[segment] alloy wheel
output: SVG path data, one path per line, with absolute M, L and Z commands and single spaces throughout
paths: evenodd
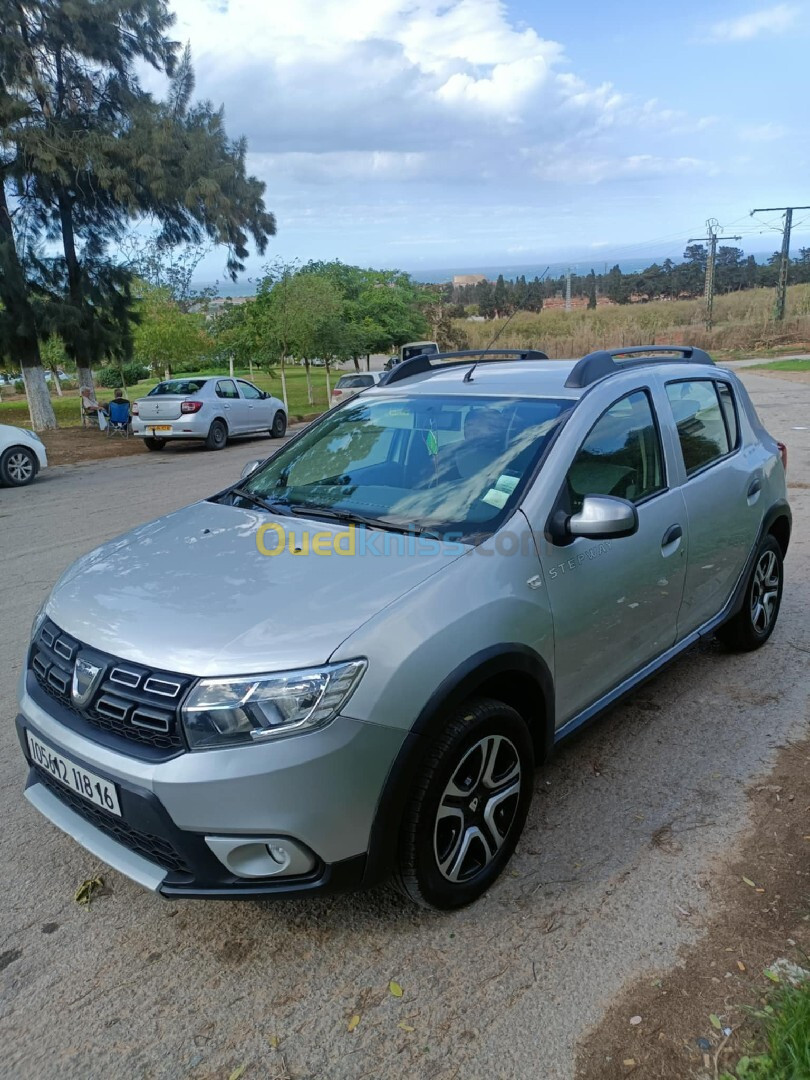
M 7 461 L 7 469 L 9 477 L 14 484 L 25 484 L 32 478 L 34 467 L 33 463 L 29 455 L 23 451 L 19 451 L 12 454 Z
M 773 551 L 767 551 L 762 554 L 757 564 L 752 585 L 751 604 L 751 618 L 753 626 L 758 634 L 764 634 L 769 628 L 773 619 L 778 597 L 780 580 L 780 572 L 777 558 Z
M 519 754 L 514 744 L 507 737 L 494 735 L 482 738 L 464 754 L 446 787 L 440 800 L 434 828 L 434 852 L 437 866 L 444 879 L 454 883 L 468 882 L 484 870 L 495 857 L 505 841 L 515 820 L 521 789 L 521 767 Z

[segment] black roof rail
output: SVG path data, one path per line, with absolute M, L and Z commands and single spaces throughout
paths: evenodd
M 460 366 L 469 366 L 468 360 L 459 358 L 474 358 L 476 364 L 494 362 L 499 358 L 514 360 L 546 360 L 550 358 L 544 352 L 532 349 L 495 349 L 484 350 L 466 350 L 434 354 L 420 354 L 396 365 L 380 379 L 379 386 L 390 385 L 417 375 Z M 431 361 L 447 361 L 452 362 L 435 364 Z
M 569 388 L 584 388 L 605 377 L 620 371 L 631 365 L 643 365 L 654 361 L 658 354 L 665 354 L 668 358 L 675 354 L 680 356 L 681 362 L 714 366 L 714 362 L 705 351 L 689 346 L 652 345 L 650 346 L 635 346 L 592 352 L 579 360 L 571 371 L 564 385 Z M 630 356 L 638 359 L 617 363 L 615 357 Z

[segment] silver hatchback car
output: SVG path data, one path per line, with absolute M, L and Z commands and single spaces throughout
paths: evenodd
M 327 413 L 234 486 L 97 548 L 63 574 L 36 619 L 20 693 L 19 738 L 30 768 L 26 796 L 43 814 L 110 865 L 167 897 L 286 896 L 373 884 L 392 872 L 407 896 L 425 906 L 450 910 L 475 900 L 499 877 L 519 840 L 534 789 L 534 772 L 557 744 L 706 634 L 717 633 L 731 649 L 752 650 L 769 640 L 779 612 L 792 517 L 786 500 L 785 451 L 764 429 L 741 383 L 695 348 L 652 348 L 552 362 L 529 350 L 507 359 L 475 354 L 414 358 L 388 373 L 381 385 Z
M 247 380 L 222 376 L 189 376 L 160 382 L 147 396 L 133 403 L 131 426 L 133 435 L 143 437 L 146 447 L 151 450 L 162 450 L 168 441 L 195 439 L 204 441 L 208 449 L 221 450 L 232 436 L 269 432 L 275 438 L 284 437 L 287 425 L 287 415 L 283 401 L 260 389 Z

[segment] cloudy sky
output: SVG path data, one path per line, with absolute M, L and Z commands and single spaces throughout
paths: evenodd
M 249 139 L 251 170 L 267 182 L 267 204 L 278 216 L 278 233 L 269 253 L 287 258 L 326 258 L 411 269 L 529 263 L 569 258 L 603 261 L 676 251 L 714 215 L 729 233 L 743 232 L 749 250 L 773 250 L 777 234 L 758 235 L 748 213 L 754 207 L 810 202 L 807 71 L 810 48 L 810 0 L 759 4 L 738 0 L 685 0 L 668 5 L 612 0 L 543 3 L 524 0 L 174 0 L 177 38 L 192 42 L 199 94 L 225 106 L 228 131 Z M 204 266 L 211 277 L 222 273 L 220 255 Z M 759 228 L 780 222 L 771 213 Z

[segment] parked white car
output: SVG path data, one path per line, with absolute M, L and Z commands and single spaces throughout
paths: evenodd
M 0 423 L 0 483 L 9 486 L 24 486 L 32 482 L 41 470 L 47 467 L 47 458 L 45 446 L 37 433 L 21 428 Z
M 342 375 L 332 391 L 329 406 L 333 408 L 368 388 L 377 385 L 384 372 L 362 372 Z
M 222 450 L 229 437 L 267 432 L 275 438 L 284 437 L 287 425 L 287 414 L 282 401 L 243 379 L 215 376 L 190 376 L 161 382 L 145 397 L 132 404 L 132 434 L 143 438 L 148 450 L 161 450 L 169 440 L 186 439 L 204 440 L 207 449 Z

